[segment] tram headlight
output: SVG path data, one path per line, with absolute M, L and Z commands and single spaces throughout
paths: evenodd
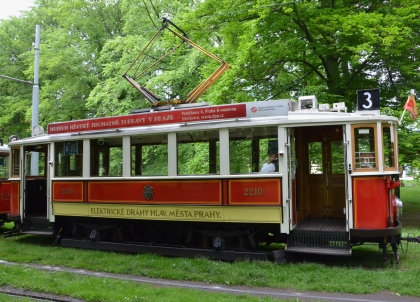
M 395 197 L 395 199 L 397 210 L 397 217 L 400 217 L 402 215 L 403 203 L 398 197 Z

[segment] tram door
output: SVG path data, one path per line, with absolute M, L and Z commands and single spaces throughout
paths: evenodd
M 31 146 L 25 146 L 24 149 L 25 158 L 24 156 L 23 175 L 23 193 L 24 191 L 23 200 L 23 218 L 27 220 L 30 219 L 46 220 L 48 218 L 47 195 L 47 182 L 48 168 L 47 164 L 48 158 L 48 145 L 35 145 Z
M 304 210 L 303 217 L 320 218 L 345 219 L 345 165 L 343 139 L 343 129 L 341 125 L 336 126 L 327 126 L 300 128 L 301 132 L 301 143 L 302 151 L 301 155 L 303 159 L 301 167 L 302 181 L 301 191 L 303 196 Z

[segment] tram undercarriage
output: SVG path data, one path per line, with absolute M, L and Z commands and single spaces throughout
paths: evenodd
M 58 217 L 53 229 L 58 233 L 54 244 L 68 247 L 135 253 L 152 253 L 167 256 L 173 256 L 192 257 L 201 256 L 213 259 L 231 261 L 240 259 L 277 261 L 281 262 L 291 253 L 302 253 L 345 256 L 352 256 L 352 247 L 366 243 L 377 243 L 383 252 L 383 259 L 388 260 L 387 246 L 391 246 L 396 261 L 399 262 L 398 245 L 402 241 L 410 238 L 401 238 L 401 225 L 381 230 L 359 230 L 351 229 L 350 234 L 345 231 L 345 221 L 338 219 L 305 219 L 289 234 L 279 233 L 279 225 L 255 225 L 251 228 L 249 224 L 224 224 L 181 222 L 161 221 L 139 221 L 112 219 L 106 219 L 63 217 Z M 48 234 L 36 228 L 42 226 L 33 221 L 31 228 L 16 225 L 14 235 L 27 233 L 40 234 Z M 48 227 L 48 233 L 54 233 L 51 223 Z M 413 239 L 418 242 L 418 237 Z
M 230 261 L 239 259 L 260 260 L 273 260 L 277 257 L 281 257 L 282 253 L 278 253 L 279 245 L 270 246 L 271 243 L 286 243 L 287 237 L 278 233 L 278 226 L 254 225 L 251 229 L 249 225 L 237 224 L 191 223 L 184 222 L 180 223 L 167 221 L 135 221 L 88 219 L 76 219 L 68 217 L 60 217 L 61 230 L 57 237 L 56 243 L 62 246 L 88 249 L 107 250 L 118 252 L 141 253 L 154 253 L 169 256 L 181 256 L 188 257 L 203 256 L 213 259 Z

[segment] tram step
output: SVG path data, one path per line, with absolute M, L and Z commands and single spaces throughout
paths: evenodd
M 28 234 L 47 235 L 52 235 L 54 232 L 54 224 L 45 219 L 25 219 L 23 222 L 23 226 L 22 230 L 19 234 Z
M 288 252 L 307 253 L 315 254 L 328 255 L 351 256 L 352 252 L 351 248 L 346 249 L 342 248 L 322 248 L 318 247 L 298 246 L 287 246 L 284 250 Z
M 348 233 L 339 231 L 325 231 L 319 230 L 315 231 L 311 230 L 295 230 L 290 233 L 288 240 L 287 247 L 287 252 L 295 252 L 319 254 L 340 255 L 351 255 L 351 247 L 348 238 Z

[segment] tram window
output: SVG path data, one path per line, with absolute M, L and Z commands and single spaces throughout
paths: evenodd
M 220 165 L 219 130 L 211 130 L 209 131 L 181 132 L 177 134 L 177 161 L 178 175 L 191 175 L 216 174 L 220 174 Z
M 8 174 L 9 160 L 9 156 L 7 155 L 0 155 L 0 178 L 5 179 L 6 179 L 10 176 Z
M 394 128 L 389 125 L 383 125 L 382 129 L 383 133 L 383 140 L 384 162 L 384 167 L 387 168 L 394 168 L 396 167 L 395 158 L 395 140 L 396 134 L 395 136 Z
M 79 140 L 80 141 L 68 141 L 55 143 L 55 176 L 82 176 L 83 172 L 83 141 Z
M 253 165 L 252 160 L 252 140 L 251 139 L 247 140 L 230 140 L 230 170 L 231 174 L 238 173 L 246 173 L 257 172 L 258 168 L 257 164 Z
M 361 127 L 355 127 L 353 132 L 354 142 L 355 150 L 354 148 L 355 158 L 355 169 L 362 168 L 377 168 L 376 159 L 376 154 L 375 131 L 375 126 L 363 126 Z
M 341 141 L 332 141 L 331 144 L 331 172 L 334 174 L 344 174 L 344 158 L 343 160 L 344 149 L 343 142 Z
M 39 176 L 46 177 L 46 171 L 45 166 L 46 168 L 45 159 L 45 152 L 27 151 L 26 154 L 26 161 L 25 159 L 26 167 L 25 165 L 26 176 Z M 38 169 L 37 171 L 32 169 L 32 162 L 34 158 L 34 156 L 38 155 Z
M 259 172 L 263 163 L 267 162 L 267 158 L 270 144 L 277 139 L 278 135 L 276 126 L 270 127 L 241 128 L 229 129 L 229 144 L 230 166 L 230 174 Z
M 100 139 L 93 139 L 90 141 L 91 155 L 91 176 L 122 176 L 122 138 L 102 138 Z
M 312 174 L 323 174 L 323 170 L 322 149 L 322 142 L 312 142 L 308 144 L 309 160 L 309 173 Z
M 136 176 L 142 175 L 157 176 L 163 176 L 168 175 L 168 143 L 167 134 L 158 134 L 156 135 L 146 135 L 131 138 L 131 175 Z
M 12 148 L 11 153 L 12 157 L 12 161 L 11 164 L 12 165 L 11 170 L 12 174 L 11 172 L 12 177 L 18 177 L 20 174 L 19 169 L 20 171 L 20 152 L 19 148 Z

